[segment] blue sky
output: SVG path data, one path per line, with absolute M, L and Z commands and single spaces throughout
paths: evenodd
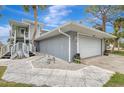
M 81 19 L 83 23 L 81 24 L 91 27 L 93 26 L 93 22 L 92 24 L 91 21 L 87 21 L 92 18 L 93 20 L 97 20 L 92 15 L 87 13 L 86 10 L 86 8 L 89 6 L 84 5 L 86 6 L 81 5 L 83 6 L 76 6 L 72 5 L 74 6 L 67 5 L 69 6 L 62 5 L 64 6 L 57 5 L 59 6 L 50 6 L 44 10 L 40 10 L 39 8 L 38 13 L 38 21 L 44 23 L 44 29 L 50 30 L 69 21 L 74 21 L 79 22 Z M 6 43 L 7 40 L 9 36 L 9 32 L 10 28 L 9 24 L 9 20 L 14 20 L 21 21 L 23 19 L 27 19 L 34 20 L 33 16 L 33 12 L 32 10 L 28 13 L 24 12 L 22 7 L 19 5 L 13 5 L 9 6 L 3 6 L 2 10 L 0 10 L 0 12 L 3 16 L 4 17 L 0 18 L 0 41 L 3 41 L 1 42 Z M 113 31 L 112 27 L 108 26 L 107 27 L 107 32 L 111 32 Z

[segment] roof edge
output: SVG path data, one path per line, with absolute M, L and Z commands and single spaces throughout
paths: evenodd
M 52 30 L 43 34 L 35 40 L 41 39 L 39 38 L 46 35 L 47 35 L 51 33 L 52 33 L 60 28 L 64 28 L 62 27 L 72 24 L 77 25 L 84 28 L 92 30 L 96 32 L 97 32 L 108 35 L 109 36 L 112 38 L 116 38 L 117 37 L 106 32 L 101 31 L 97 29 L 85 26 L 75 22 L 71 21 L 69 22 L 68 22 L 60 26 L 59 26 Z

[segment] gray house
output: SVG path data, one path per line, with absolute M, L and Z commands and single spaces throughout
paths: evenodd
M 37 43 L 37 48 L 39 52 L 49 54 L 54 56 L 65 60 L 71 62 L 73 58 L 73 57 L 76 53 L 80 53 L 81 58 L 86 58 L 101 55 L 103 55 L 105 48 L 105 43 L 104 39 L 107 38 L 114 38 L 114 36 L 104 32 L 91 28 L 89 28 L 80 24 L 72 22 L 69 22 L 51 31 L 47 32 L 43 34 L 39 37 L 36 39 Z

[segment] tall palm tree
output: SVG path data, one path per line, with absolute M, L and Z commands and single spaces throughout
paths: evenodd
M 38 13 L 38 9 L 41 9 L 42 10 L 46 8 L 46 5 L 23 5 L 23 8 L 25 12 L 30 12 L 31 9 L 33 9 L 34 15 L 34 32 L 32 40 L 33 44 L 34 42 L 37 30 L 38 20 L 37 22 Z

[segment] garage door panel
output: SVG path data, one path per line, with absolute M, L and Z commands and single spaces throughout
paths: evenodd
M 101 55 L 101 39 L 90 37 L 79 35 L 79 49 L 81 57 L 84 58 L 90 57 L 94 56 Z
M 67 37 L 63 35 L 61 35 L 53 37 L 40 41 L 40 52 L 43 53 L 49 54 L 54 56 L 68 61 L 68 54 L 69 56 L 68 51 L 69 51 L 68 48 L 68 37 Z

